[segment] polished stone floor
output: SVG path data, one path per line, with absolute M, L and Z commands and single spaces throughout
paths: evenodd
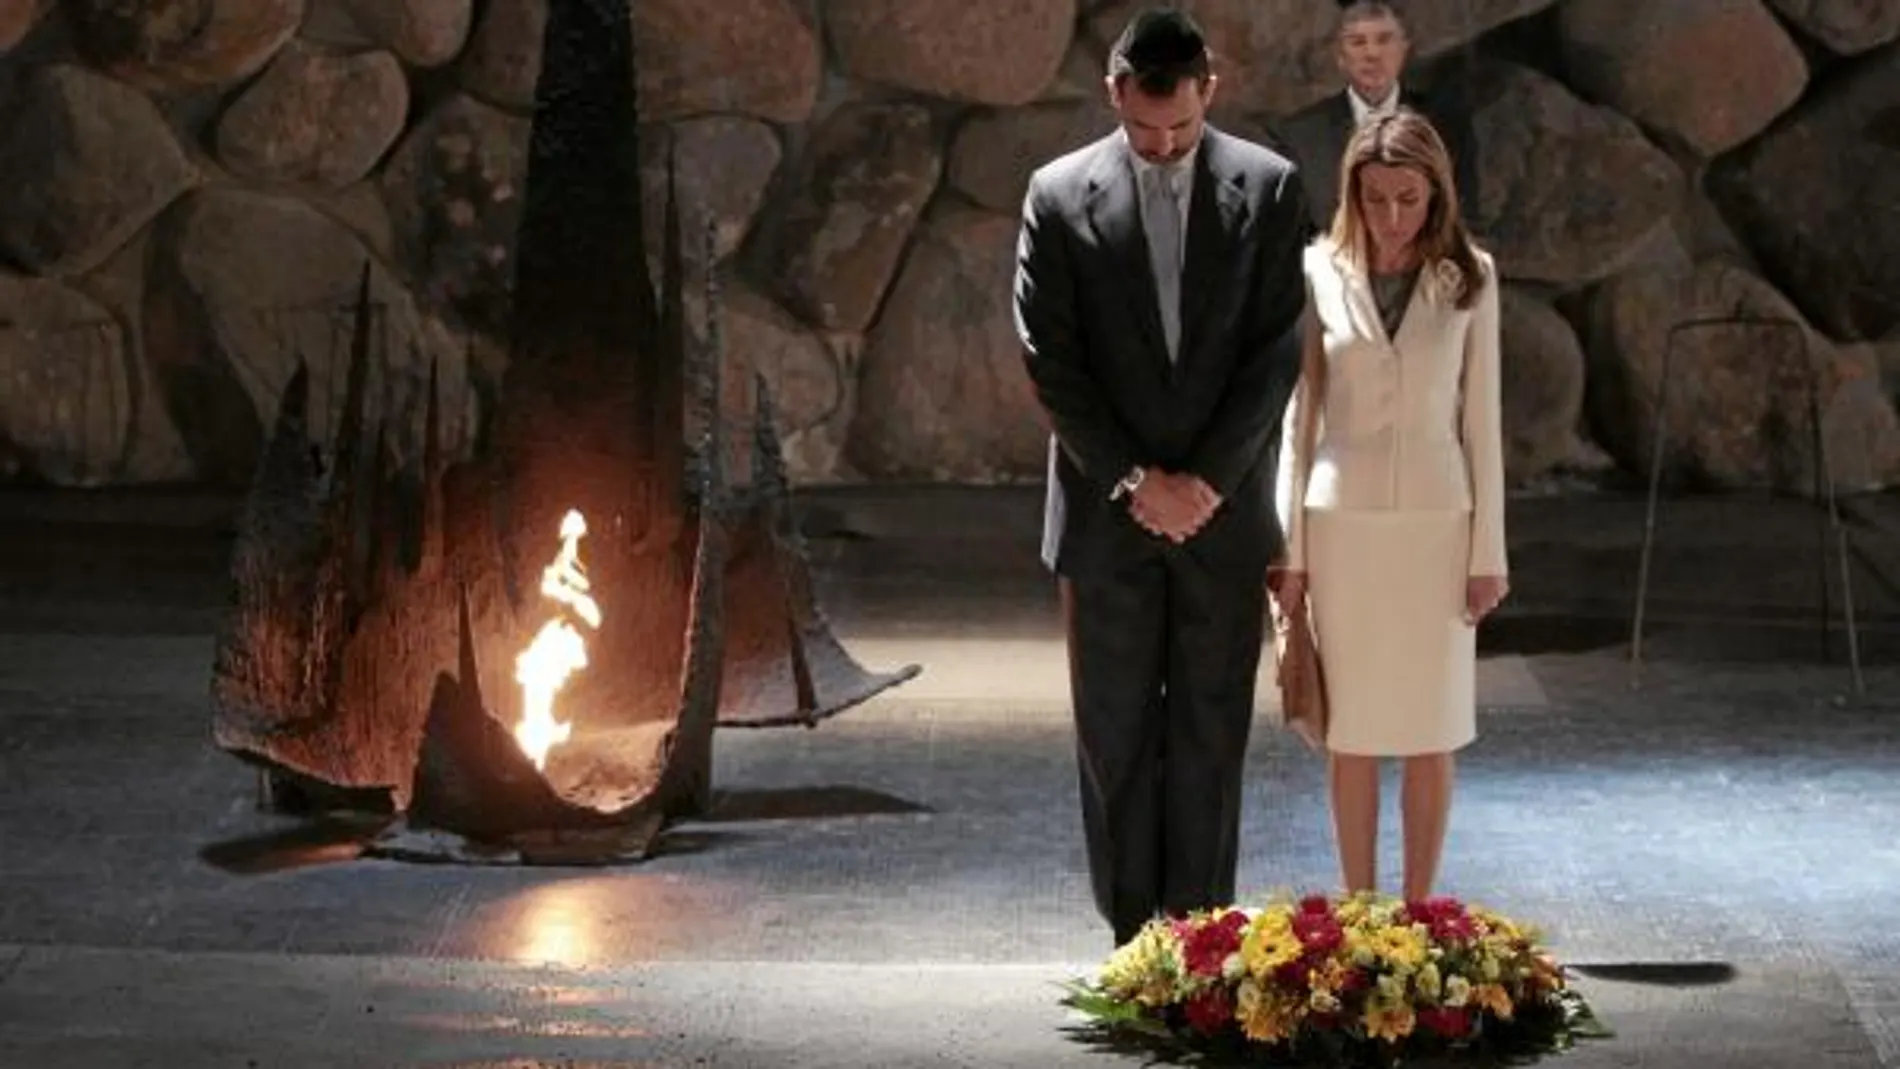
M 850 647 L 872 665 L 922 662 L 925 673 L 900 691 L 812 730 L 722 731 L 717 741 L 715 811 L 671 830 L 655 860 L 617 869 L 413 865 L 358 857 L 358 826 L 299 823 L 256 812 L 253 775 L 209 744 L 206 689 L 229 515 L 220 502 L 0 496 L 0 1067 L 210 1066 L 1117 1065 L 1064 1036 L 1053 984 L 1090 967 L 1108 940 L 1089 907 L 1053 596 L 1034 562 L 1034 494 L 996 491 L 810 494 L 804 507 L 826 605 Z M 1838 613 L 1810 509 L 1762 502 L 1676 502 L 1660 524 L 1641 674 L 1627 646 L 1641 501 L 1515 501 L 1512 528 L 1519 595 L 1483 639 L 1481 740 L 1464 756 L 1444 887 L 1539 922 L 1620 1034 L 1565 1059 L 1580 1065 L 1900 1066 L 1900 936 L 1889 918 L 1900 883 L 1900 511 L 1889 497 L 1850 508 L 1862 687 L 1848 669 L 1842 627 L 1818 627 L 1822 580 Z M 1274 727 L 1267 694 L 1249 751 L 1242 893 L 1330 886 L 1333 874 L 1318 762 Z

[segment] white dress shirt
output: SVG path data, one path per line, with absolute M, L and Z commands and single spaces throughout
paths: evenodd
M 1362 98 L 1355 88 L 1349 86 L 1347 92 L 1356 125 L 1363 125 L 1372 119 L 1396 112 L 1399 106 L 1400 91 L 1396 82 L 1387 92 L 1384 98 L 1376 103 L 1369 103 Z

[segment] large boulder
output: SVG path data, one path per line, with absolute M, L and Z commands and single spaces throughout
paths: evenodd
M 1012 318 L 1011 295 L 1017 223 L 1015 216 L 947 205 L 922 225 L 883 313 L 867 338 L 860 375 L 858 403 L 846 457 L 867 476 L 895 479 L 988 482 L 1039 478 L 1046 458 L 1047 425 L 1024 368 Z
M 279 55 L 222 116 L 215 130 L 219 161 L 234 174 L 266 183 L 309 184 L 339 189 L 364 178 L 402 132 L 409 108 L 409 84 L 397 59 L 387 51 L 369 51 L 341 56 L 294 44 Z
M 1041 104 L 1020 108 L 983 111 L 966 119 L 959 128 L 949 150 L 948 180 L 952 186 L 983 207 L 1013 213 L 1020 211 L 1030 175 L 1036 168 L 1069 150 L 1078 148 L 1116 129 L 1117 116 L 1099 92 L 1092 98 L 1071 102 Z
M 1668 363 L 1664 468 L 1666 478 L 1690 480 L 1719 488 L 1816 492 L 1813 411 L 1818 407 L 1834 478 L 1842 490 L 1867 489 L 1900 472 L 1900 422 L 1880 387 L 1879 368 L 1867 355 L 1842 352 L 1804 323 L 1798 311 L 1766 282 L 1728 263 L 1706 262 L 1687 270 L 1642 269 L 1612 279 L 1590 297 L 1585 338 L 1591 366 L 1590 406 L 1602 441 L 1626 468 L 1647 474 L 1655 457 L 1657 396 Z
M 1473 223 L 1491 246 L 1506 278 L 1569 286 L 1580 285 L 1615 273 L 1676 210 L 1687 185 L 1679 168 L 1628 119 L 1610 109 L 1584 103 L 1554 80 L 1520 65 L 1497 63 L 1479 66 L 1473 96 L 1479 102 L 1473 121 L 1483 174 Z
M 733 253 L 748 235 L 783 152 L 776 132 L 766 123 L 736 115 L 685 120 L 671 124 L 655 124 L 641 130 L 641 175 L 645 228 L 657 280 L 669 158 L 675 170 L 675 186 L 684 232 L 684 254 L 690 269 L 697 272 L 705 267 L 705 227 L 710 221 L 714 228 L 714 259 L 722 260 Z
M 809 118 L 822 74 L 820 42 L 804 5 L 790 0 L 723 0 L 715 5 L 685 0 L 645 0 L 632 6 L 641 119 L 654 122 L 729 112 L 789 124 Z M 465 89 L 488 102 L 512 110 L 532 109 L 540 73 L 548 0 L 489 0 L 460 68 Z
M 249 481 L 284 387 L 300 363 L 310 368 L 312 434 L 326 442 L 334 434 L 340 412 L 359 282 L 368 265 L 376 314 L 366 418 L 390 423 L 392 451 L 399 460 L 419 457 L 430 365 L 437 364 L 447 442 L 453 452 L 467 436 L 473 400 L 465 367 L 465 344 L 418 308 L 408 292 L 350 231 L 296 199 L 227 189 L 196 191 L 156 224 L 144 308 L 146 354 L 200 476 L 216 484 L 243 485 Z
M 124 341 L 127 376 L 133 400 L 127 446 L 123 462 L 114 477 L 115 483 L 177 485 L 195 480 L 197 475 L 181 434 L 165 404 L 155 368 L 145 356 L 143 303 L 152 241 L 149 227 L 98 268 L 70 284 L 100 305 L 117 322 L 125 325 Z
M 1900 6 L 1883 0 L 1768 0 L 1784 17 L 1835 52 L 1846 55 L 1863 53 L 1900 38 Z
M 294 36 L 305 16 L 305 0 L 64 0 L 64 10 L 76 33 L 78 48 L 88 59 L 120 78 L 148 90 L 167 92 L 232 85 L 256 73 Z
M 1548 304 L 1519 286 L 1506 284 L 1501 291 L 1501 345 L 1504 452 L 1507 481 L 1522 485 L 1577 458 L 1583 446 L 1576 435 L 1584 403 L 1586 363 L 1581 344 L 1570 324 Z
M 1590 97 L 1680 141 L 1703 157 L 1714 157 L 1754 137 L 1801 97 L 1809 79 L 1805 57 L 1761 0 L 1704 0 L 1700 2 L 1631 4 L 1626 0 L 1569 0 L 1556 10 L 1565 71 L 1570 82 Z
M 86 296 L 57 282 L 0 274 L 0 478 L 28 477 L 64 486 L 96 486 L 118 481 L 130 439 L 133 387 L 128 371 L 126 329 L 109 311 Z
M 1055 78 L 1073 37 L 1075 8 L 1063 2 L 1022 3 L 1014 0 L 830 0 L 826 5 L 827 30 L 843 72 L 853 77 L 919 93 L 975 103 L 1013 105 L 1035 100 Z
M 641 116 L 648 121 L 666 121 L 702 115 L 729 113 L 788 123 L 805 121 L 811 114 L 822 75 L 822 47 L 816 26 L 809 20 L 810 9 L 794 0 L 721 0 L 717 4 L 691 0 L 642 0 L 634 6 L 634 36 L 640 48 L 638 65 Z
M 462 94 L 445 100 L 411 129 L 385 166 L 381 180 L 397 248 L 397 259 L 429 304 L 452 310 L 462 321 L 503 337 L 511 324 L 516 242 L 525 186 L 531 125 L 528 119 L 509 114 Z
M 1734 227 L 1769 266 L 1773 278 L 1820 327 L 1837 339 L 1878 338 L 1900 328 L 1900 196 L 1896 196 L 1896 174 L 1900 174 L 1900 47 L 1868 59 L 1815 92 L 1793 114 L 1755 142 L 1715 164 L 1707 181 L 1712 194 Z
M 728 412 L 748 417 L 758 410 L 754 374 L 764 377 L 770 397 L 789 477 L 800 483 L 836 482 L 847 474 L 841 457 L 856 409 L 857 357 L 846 343 L 826 340 L 759 292 L 741 284 L 728 292 L 721 304 L 721 326 L 726 358 L 724 378 Z M 749 441 L 750 432 L 742 424 L 729 428 L 728 439 L 736 444 Z
M 869 326 L 902 255 L 913 226 L 937 186 L 943 162 L 940 142 L 929 111 L 909 104 L 852 103 L 841 106 L 813 131 L 798 164 L 792 198 L 778 216 L 772 260 L 778 293 L 789 307 L 813 324 L 831 330 L 860 332 Z
M 35 26 L 48 5 L 46 0 L 0 0 L 0 54 L 19 44 Z
M 456 57 L 469 39 L 474 7 L 472 0 L 310 0 L 310 11 L 301 35 L 308 39 L 352 50 L 387 50 L 415 67 L 437 68 Z
M 1090 34 L 1080 33 L 1074 38 L 1054 78 L 1037 98 L 1037 102 L 1049 103 L 1091 100 L 1104 101 L 1106 90 L 1105 85 L 1106 51 Z
M 63 276 L 82 273 L 102 263 L 164 208 L 199 180 L 157 108 L 135 89 L 76 66 L 60 64 L 33 69 L 0 132 L 0 253 L 33 273 Z

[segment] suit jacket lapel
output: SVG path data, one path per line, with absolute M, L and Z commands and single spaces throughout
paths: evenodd
M 1248 216 L 1247 200 L 1225 169 L 1219 133 L 1210 127 L 1205 132 L 1196 164 L 1190 205 L 1182 283 L 1182 337 L 1177 369 L 1186 365 L 1195 353 L 1209 300 L 1215 290 L 1226 283 L 1231 267 L 1233 245 Z
M 1357 121 L 1351 99 L 1352 90 L 1348 88 L 1334 97 L 1327 112 L 1338 147 L 1332 162 L 1336 170 L 1347 142 L 1356 129 Z
M 1090 224 L 1127 286 L 1127 295 L 1145 334 L 1148 348 L 1164 366 L 1167 362 L 1165 340 L 1145 233 L 1142 227 L 1133 168 L 1122 145 L 1116 139 L 1105 142 L 1092 170 L 1087 196 L 1087 213 Z
M 1351 91 L 1349 87 L 1332 98 L 1325 112 L 1330 129 L 1329 151 L 1325 155 L 1322 174 L 1326 183 L 1325 204 L 1327 208 L 1326 217 L 1319 224 L 1321 231 L 1330 231 L 1338 205 L 1344 152 L 1358 125 L 1350 97 Z
M 1335 249 L 1332 255 L 1341 283 L 1348 315 L 1353 319 L 1356 330 L 1364 336 L 1385 343 L 1389 343 L 1371 286 L 1370 276 L 1354 265 L 1351 259 L 1343 251 Z
M 1422 316 L 1433 315 L 1439 293 L 1437 279 L 1432 271 L 1422 269 L 1411 291 L 1397 333 L 1387 335 L 1369 274 L 1353 267 L 1348 258 L 1335 250 L 1335 263 L 1341 277 L 1348 314 L 1355 320 L 1358 331 L 1365 336 L 1396 347 L 1401 338 L 1414 329 L 1422 329 L 1414 322 Z

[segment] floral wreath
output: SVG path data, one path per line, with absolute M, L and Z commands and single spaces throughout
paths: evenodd
M 1407 1058 L 1434 1055 L 1519 1057 L 1568 1049 L 1575 1039 L 1610 1035 L 1532 929 L 1491 911 L 1447 897 L 1412 903 L 1372 894 L 1275 900 L 1261 909 L 1226 907 L 1150 923 L 1109 958 L 1094 979 L 1070 981 L 1063 1003 L 1086 1016 L 1085 1037 L 1116 1046 L 1129 1043 L 1279 1065 L 1393 1065 Z

